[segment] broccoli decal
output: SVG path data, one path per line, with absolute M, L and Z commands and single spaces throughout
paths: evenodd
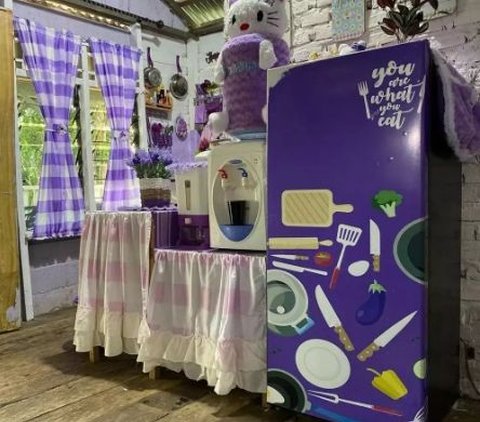
M 376 208 L 380 209 L 390 218 L 396 217 L 396 207 L 402 203 L 403 196 L 400 194 L 392 190 L 382 190 L 377 193 L 374 197 L 372 201 L 372 205 Z

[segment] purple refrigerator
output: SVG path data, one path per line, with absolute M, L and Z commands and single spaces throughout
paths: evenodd
M 433 123 L 438 104 L 428 42 L 416 42 L 330 59 L 272 69 L 268 74 L 269 103 L 268 140 L 268 239 L 267 290 L 268 312 L 268 402 L 329 421 L 414 421 L 435 420 L 431 414 L 433 392 L 438 391 L 446 407 L 455 396 L 458 383 L 458 320 L 460 167 L 443 143 L 441 125 Z

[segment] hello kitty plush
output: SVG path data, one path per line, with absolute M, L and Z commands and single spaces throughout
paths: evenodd
M 288 26 L 285 4 L 287 0 L 229 0 L 229 8 L 225 16 L 225 32 L 228 39 L 221 52 L 216 64 L 214 78 L 217 83 L 223 83 L 223 112 L 211 114 L 209 119 L 215 136 L 223 132 L 240 138 L 250 133 L 264 133 L 266 128 L 266 83 L 267 69 L 289 63 L 290 54 L 289 47 L 282 37 Z

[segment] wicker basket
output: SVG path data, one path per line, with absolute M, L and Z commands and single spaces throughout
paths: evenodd
M 142 178 L 144 179 L 139 179 L 140 183 L 140 188 L 142 207 L 146 207 L 150 208 L 157 207 L 167 207 L 170 205 L 171 195 L 171 183 L 169 179 L 155 178 Z

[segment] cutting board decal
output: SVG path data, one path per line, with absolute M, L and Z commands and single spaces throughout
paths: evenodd
M 353 206 L 350 204 L 335 204 L 333 201 L 333 192 L 324 188 L 323 190 L 291 190 L 283 191 L 282 196 L 282 223 L 286 226 L 311 227 L 330 227 L 333 223 L 333 214 L 337 212 L 349 213 L 353 211 Z

